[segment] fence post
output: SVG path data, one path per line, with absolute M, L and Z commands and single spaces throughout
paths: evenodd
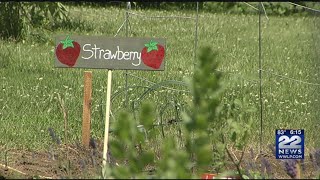
M 128 101 L 129 103 L 128 96 L 128 70 L 125 70 L 125 108 L 129 107 L 128 106 Z M 129 15 L 128 10 L 132 9 L 131 8 L 131 6 L 130 2 L 127 2 L 125 17 L 125 25 L 126 33 L 126 37 L 128 37 L 128 27 Z
M 263 134 L 263 105 L 262 88 L 262 50 L 261 28 L 261 20 L 262 6 L 262 2 L 260 2 L 259 5 L 259 25 L 258 29 L 259 33 L 259 92 L 260 110 L 260 153 L 262 152 L 262 148 Z
M 198 24 L 199 8 L 199 2 L 197 2 L 196 9 L 196 18 L 195 22 L 196 22 L 195 28 L 195 32 L 194 47 L 194 60 L 193 65 L 197 64 L 196 63 L 196 61 L 197 55 L 196 57 L 197 53 L 198 39 Z

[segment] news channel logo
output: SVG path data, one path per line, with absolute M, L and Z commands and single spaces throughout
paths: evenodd
M 302 129 L 279 129 L 275 131 L 276 135 L 276 159 L 304 159 L 304 130 Z

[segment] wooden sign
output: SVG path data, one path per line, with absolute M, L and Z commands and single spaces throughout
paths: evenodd
M 165 54 L 166 48 L 165 43 L 165 39 L 159 38 L 112 38 L 101 36 L 65 36 L 57 36 L 55 40 L 56 41 L 55 58 L 55 67 L 62 68 L 82 68 L 105 69 L 114 70 L 112 69 L 127 70 L 140 70 L 163 71 L 165 67 Z
M 56 41 L 55 56 L 55 67 L 60 68 L 83 68 L 104 69 L 108 69 L 108 75 L 106 103 L 106 107 L 103 155 L 103 165 L 106 165 L 108 146 L 109 123 L 111 102 L 110 103 L 111 95 L 112 70 L 140 70 L 163 71 L 165 67 L 165 54 L 166 48 L 165 43 L 165 39 L 159 38 L 113 38 L 94 36 L 70 36 L 57 36 L 55 40 Z M 87 90 L 85 89 L 84 101 L 83 132 L 83 142 L 87 147 L 90 134 L 90 115 L 91 83 Z M 85 78 L 91 80 L 91 73 L 90 77 Z

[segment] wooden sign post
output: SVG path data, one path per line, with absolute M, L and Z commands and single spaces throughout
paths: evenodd
M 165 39 L 161 38 L 111 38 L 100 36 L 71 36 L 56 36 L 55 63 L 55 67 L 62 68 L 81 68 L 104 69 L 108 69 L 106 104 L 105 126 L 104 137 L 103 162 L 104 166 L 106 164 L 108 147 L 109 127 L 111 91 L 112 74 L 112 70 L 136 70 L 159 71 L 163 71 L 165 67 Z M 83 144 L 85 145 L 89 144 L 90 134 L 90 109 L 91 101 L 86 98 L 91 99 L 91 73 L 85 75 L 85 91 L 83 115 Z M 90 88 L 86 86 L 86 77 L 90 84 Z
M 106 116 L 105 122 L 104 139 L 103 157 L 103 165 L 106 165 L 107 157 L 108 144 L 109 130 L 109 124 L 110 112 L 111 90 L 112 74 L 112 70 L 108 70 L 107 90 L 106 101 L 106 107 L 105 118 Z
M 89 147 L 90 135 L 91 114 L 91 104 L 92 86 L 92 72 L 90 71 L 85 71 L 84 78 L 84 91 L 83 108 L 83 112 L 82 131 L 82 142 L 83 146 L 87 148 Z

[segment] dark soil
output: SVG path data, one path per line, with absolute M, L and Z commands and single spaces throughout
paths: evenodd
M 5 160 L 1 159 L 0 164 L 0 179 L 24 178 L 51 178 L 55 179 L 76 178 L 96 178 L 100 176 L 100 171 L 102 162 L 102 150 L 101 143 L 97 143 L 96 142 L 97 146 L 94 150 L 92 147 L 88 148 L 85 148 L 78 143 L 77 144 L 68 146 L 64 145 L 56 145 L 51 148 L 47 151 L 41 152 L 21 150 L 12 150 L 8 151 L 7 160 L 7 164 L 8 168 L 5 168 L 6 163 Z
M 253 154 L 249 151 L 244 154 L 242 163 L 241 164 L 241 168 L 245 170 L 255 170 L 256 173 L 260 173 L 263 172 L 264 178 L 268 179 L 272 178 L 273 179 L 291 179 L 291 177 L 286 173 L 284 163 L 285 160 L 276 159 L 274 154 L 275 153 L 270 150 L 269 151 L 265 151 L 260 154 L 258 152 L 257 154 L 253 153 Z M 316 170 L 313 163 L 312 162 L 307 154 L 305 154 L 305 158 L 303 161 L 299 160 L 298 161 L 300 164 L 301 171 L 301 175 L 300 178 L 313 179 L 315 178 L 316 174 Z M 239 159 L 241 156 L 241 152 L 234 151 L 233 156 L 235 156 Z M 271 172 L 268 172 L 268 168 L 264 166 L 268 166 L 269 163 Z M 262 162 L 264 158 L 267 162 L 268 164 Z M 251 173 L 250 179 L 251 178 L 253 178 L 253 173 Z M 236 169 L 234 167 L 234 165 L 232 169 Z
M 2 155 L 1 157 L 0 164 L 0 179 L 23 179 L 42 178 L 40 179 L 49 178 L 57 179 L 74 178 L 97 178 L 101 177 L 102 152 L 103 146 L 102 142 L 97 142 L 95 148 L 91 147 L 87 149 L 83 147 L 78 143 L 73 145 L 65 146 L 67 145 L 58 145 L 52 146 L 51 150 L 40 152 L 34 152 L 23 150 L 10 150 L 7 154 L 7 168 L 5 167 L 6 163 Z M 283 161 L 276 160 L 272 152 L 266 152 L 260 156 L 256 154 L 252 158 L 252 153 L 249 151 L 243 155 L 243 163 L 241 164 L 241 168 L 249 170 L 254 167 L 257 173 L 261 171 L 261 160 L 263 156 L 270 164 L 271 170 L 272 172 L 271 177 L 277 179 L 286 179 L 290 178 L 284 170 Z M 304 178 L 315 178 L 315 172 L 311 160 L 306 157 L 304 164 L 305 171 L 301 172 Z M 233 157 L 236 160 L 240 158 L 241 154 L 240 152 L 230 150 Z M 236 170 L 235 166 L 230 162 L 229 169 Z

